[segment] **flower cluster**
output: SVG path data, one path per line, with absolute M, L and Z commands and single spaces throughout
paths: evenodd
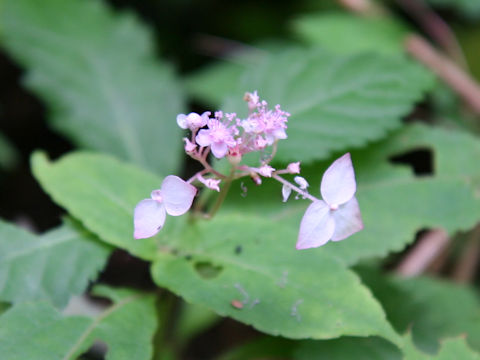
M 244 95 L 249 111 L 247 118 L 241 119 L 234 113 L 215 112 L 213 118 L 210 112 L 183 114 L 177 115 L 177 124 L 183 129 L 190 131 L 190 136 L 184 138 L 186 153 L 195 160 L 201 163 L 204 168 L 186 181 L 172 175 L 165 177 L 160 190 L 154 190 L 151 194 L 151 198 L 140 201 L 134 211 L 134 237 L 138 239 L 152 236 L 162 229 L 167 214 L 174 216 L 182 215 L 189 210 L 197 193 L 197 188 L 192 184 L 197 183 L 220 193 L 210 212 L 202 216 L 212 217 L 223 201 L 229 186 L 221 186 L 223 182 L 227 185 L 235 179 L 249 177 L 259 186 L 262 182 L 262 178 L 271 178 L 282 183 L 282 201 L 287 202 L 293 190 L 297 193 L 296 199 L 301 198 L 312 201 L 302 220 L 296 249 L 303 249 L 320 246 L 330 240 L 339 241 L 362 229 L 363 225 L 357 200 L 354 196 L 356 189 L 355 179 L 350 154 L 346 154 L 334 162 L 325 173 L 321 185 L 322 201 L 308 193 L 309 184 L 306 179 L 298 175 L 294 177 L 295 185 L 282 177 L 283 174 L 300 174 L 300 162 L 292 162 L 284 169 L 276 169 L 269 164 L 275 156 L 278 141 L 287 138 L 286 130 L 289 114 L 276 105 L 273 109 L 269 109 L 267 102 L 260 99 L 256 91 Z M 232 166 L 228 176 L 217 171 L 207 162 L 210 151 L 216 159 L 227 158 Z M 258 167 L 249 166 L 241 163 L 243 154 L 254 152 L 265 152 L 267 147 L 272 147 L 269 156 L 262 156 Z

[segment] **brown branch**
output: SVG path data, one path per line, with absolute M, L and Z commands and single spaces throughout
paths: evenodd
M 423 29 L 438 45 L 442 47 L 449 56 L 458 64 L 467 69 L 467 63 L 462 50 L 453 32 L 445 21 L 436 13 L 422 0 L 396 0 L 397 4 L 403 8 L 408 14 L 410 14 Z
M 448 244 L 449 238 L 445 230 L 441 229 L 435 229 L 428 232 L 419 239 L 412 249 L 397 267 L 395 271 L 397 274 L 408 277 L 419 275 L 424 272 L 433 261 L 442 251 Z
M 480 114 L 480 86 L 466 72 L 461 69 L 452 61 L 432 47 L 428 42 L 418 35 L 410 35 L 406 38 L 405 45 L 406 49 L 410 54 L 429 68 L 434 72 L 457 93 L 476 114 Z
M 475 229 L 471 233 L 469 237 L 468 241 L 462 252 L 458 261 L 453 271 L 452 277 L 456 282 L 463 283 L 467 283 L 473 280 L 478 264 L 480 257 L 480 225 L 477 225 Z

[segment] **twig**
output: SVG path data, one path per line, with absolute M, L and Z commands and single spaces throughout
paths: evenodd
M 471 281 L 475 276 L 475 272 L 477 268 L 480 256 L 480 225 L 477 225 L 470 235 L 467 243 L 463 250 L 457 263 L 453 271 L 452 277 L 456 282 L 461 283 L 467 283 Z
M 397 267 L 395 271 L 397 274 L 408 277 L 415 276 L 421 274 L 443 250 L 447 245 L 449 241 L 449 237 L 445 230 L 441 229 L 435 229 L 428 232 L 420 238 L 416 245 L 412 249 Z
M 449 54 L 452 59 L 463 68 L 467 68 L 467 63 L 462 50 L 453 32 L 445 21 L 436 13 L 422 0 L 396 0 L 397 4 L 403 8 L 406 12 L 410 14 L 430 37 Z
M 405 43 L 406 49 L 411 55 L 431 69 L 460 96 L 462 97 L 469 106 L 476 114 L 480 114 L 480 87 L 466 72 L 459 68 L 456 64 L 433 48 L 428 42 L 418 35 L 409 35 L 406 39 Z

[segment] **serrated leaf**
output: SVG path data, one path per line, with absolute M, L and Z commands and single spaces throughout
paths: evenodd
M 107 360 L 150 360 L 152 355 L 152 339 L 156 326 L 156 319 L 154 297 L 130 291 L 121 291 L 119 298 L 104 312 L 95 319 L 81 316 L 74 316 L 64 317 L 49 304 L 42 302 L 29 302 L 15 305 L 0 317 L 0 351 L 3 360 L 29 359 L 42 360 L 60 360 L 75 359 L 89 348 L 95 340 L 101 340 L 108 345 Z
M 333 152 L 348 148 L 365 146 L 368 142 L 385 137 L 388 132 L 401 126 L 401 118 L 411 111 L 415 103 L 422 99 L 423 93 L 433 86 L 433 77 L 427 70 L 402 57 L 385 57 L 373 53 L 347 56 L 337 55 L 318 49 L 288 49 L 265 57 L 247 70 L 226 98 L 223 110 L 235 112 L 242 116 L 246 114 L 246 106 L 242 99 L 245 91 L 258 90 L 260 97 L 268 101 L 270 105 L 281 104 L 282 109 L 291 113 L 287 131 L 288 138 L 280 142 L 275 160 L 280 161 L 299 161 L 307 162 L 328 157 Z
M 174 253 L 161 253 L 152 268 L 152 275 L 156 283 L 184 297 L 187 301 L 208 307 L 220 315 L 229 316 L 269 334 L 299 339 L 303 338 L 326 339 L 346 335 L 368 336 L 374 334 L 396 341 L 396 335 L 385 320 L 382 310 L 354 275 L 333 257 L 307 252 L 296 251 L 290 239 L 296 233 L 291 229 L 274 222 L 244 215 L 229 215 L 207 222 L 199 222 L 180 233 L 169 243 L 170 248 Z
M 82 293 L 105 264 L 111 251 L 110 247 L 103 244 L 85 230 L 68 222 L 63 225 L 40 236 L 36 236 L 10 224 L 0 221 L 0 300 L 14 303 L 26 301 L 47 300 L 59 307 L 65 306 L 72 295 Z
M 154 175 L 132 165 L 124 163 L 106 155 L 79 152 L 69 154 L 54 162 L 50 162 L 45 154 L 36 152 L 32 158 L 32 171 L 46 192 L 60 205 L 67 209 L 73 216 L 81 221 L 86 227 L 108 243 L 127 250 L 133 254 L 145 259 L 152 259 L 157 251 L 154 238 L 139 240 L 134 240 L 133 235 L 133 211 L 136 204 L 141 200 L 150 196 L 150 192 L 160 186 L 162 180 Z
M 183 110 L 183 98 L 169 66 L 156 60 L 154 54 L 154 42 L 149 31 L 130 14 L 114 14 L 102 1 L 84 0 L 4 0 L 0 17 L 0 30 L 2 34 L 2 45 L 27 71 L 26 85 L 46 102 L 52 115 L 50 120 L 53 127 L 73 140 L 80 146 L 113 154 L 159 172 L 168 173 L 177 168 L 181 150 L 181 132 L 175 122 L 175 116 Z
M 293 28 L 299 38 L 310 44 L 322 46 L 335 53 L 348 54 L 363 52 L 373 52 L 387 54 L 401 54 L 404 52 L 403 47 L 403 40 L 407 32 L 406 28 L 391 18 L 385 17 L 360 17 L 354 14 L 342 13 L 319 13 L 321 14 L 305 15 L 298 18 L 293 22 Z
M 447 337 L 465 336 L 468 343 L 476 350 L 480 350 L 480 302 L 477 294 L 471 288 L 428 277 L 406 279 L 391 277 L 383 277 L 377 272 L 361 269 L 360 274 L 363 280 L 372 290 L 375 296 L 382 304 L 387 313 L 387 317 L 398 332 L 403 333 L 410 330 L 414 344 L 421 350 L 432 355 L 438 351 L 440 340 Z
M 461 230 L 469 230 L 480 218 L 480 198 L 479 194 L 480 170 L 475 160 L 480 158 L 480 141 L 475 137 L 460 131 L 438 129 L 419 125 L 408 127 L 389 138 L 362 151 L 351 152 L 358 185 L 356 196 L 359 202 L 365 229 L 343 241 L 328 244 L 312 251 L 318 253 L 326 252 L 339 258 L 349 264 L 353 264 L 364 258 L 383 256 L 389 252 L 401 250 L 406 244 L 414 240 L 416 232 L 423 228 L 443 227 L 451 234 Z M 301 218 L 309 202 L 300 200 L 296 202 L 292 200 L 286 204 L 281 204 L 281 184 L 265 180 L 261 187 L 249 186 L 246 198 L 242 197 L 239 188 L 234 184 L 227 206 L 244 209 L 289 224 L 298 230 Z M 434 175 L 416 177 L 406 165 L 392 165 L 388 159 L 392 156 L 419 149 L 425 149 L 432 152 Z M 310 184 L 310 194 L 320 197 L 319 190 L 322 174 L 331 162 L 302 167 L 302 174 Z M 292 237 L 290 241 L 294 243 L 297 237 Z

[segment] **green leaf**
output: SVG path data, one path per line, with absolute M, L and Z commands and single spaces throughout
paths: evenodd
M 172 253 L 161 253 L 151 269 L 155 283 L 182 296 L 187 301 L 208 307 L 222 316 L 229 316 L 269 334 L 299 339 L 304 338 L 327 339 L 345 335 L 356 335 L 360 336 L 379 335 L 396 342 L 397 336 L 386 322 L 381 308 L 350 270 L 346 269 L 341 262 L 332 257 L 318 253 L 295 251 L 293 239 L 297 231 L 268 220 L 238 214 L 215 218 L 209 222 L 202 221 L 184 229 L 169 243 Z
M 130 291 L 120 290 L 116 296 L 118 297 L 108 309 L 96 318 L 77 316 L 64 317 L 49 304 L 41 302 L 29 302 L 15 305 L 0 317 L 0 351 L 3 360 L 31 359 L 40 360 L 60 360 L 75 359 L 89 348 L 95 340 L 101 340 L 108 345 L 107 360 L 149 360 L 152 356 L 152 338 L 156 327 L 155 298 L 150 295 L 146 295 Z
M 173 172 L 177 168 L 181 153 L 181 133 L 175 121 L 175 116 L 184 109 L 183 98 L 169 66 L 156 60 L 153 40 L 149 31 L 131 14 L 114 14 L 102 1 L 84 0 L 3 0 L 0 15 L 0 31 L 2 35 L 2 45 L 27 71 L 26 86 L 46 102 L 51 112 L 51 124 L 58 131 L 67 136 L 83 147 L 110 153 L 161 173 Z
M 303 343 L 303 341 L 294 341 L 278 337 L 264 336 L 237 347 L 220 356 L 217 360 L 240 360 L 249 359 L 253 360 L 268 359 L 297 359 L 293 357 L 293 353 L 297 345 Z
M 99 241 L 85 230 L 68 222 L 58 228 L 40 236 L 36 236 L 10 224 L 0 221 L 0 300 L 14 303 L 24 301 L 47 300 L 59 307 L 65 306 L 72 295 L 82 293 L 91 281 L 95 279 L 99 271 L 103 268 L 110 253 L 111 249 Z
M 0 167 L 6 169 L 10 169 L 16 165 L 19 159 L 19 155 L 16 149 L 6 137 L 0 132 Z
M 419 125 L 408 127 L 389 138 L 362 151 L 351 152 L 358 183 L 357 196 L 365 226 L 364 230 L 341 242 L 331 242 L 320 248 L 309 251 L 334 255 L 349 264 L 353 264 L 364 258 L 384 256 L 389 252 L 398 251 L 414 240 L 416 232 L 423 228 L 444 227 L 451 235 L 457 231 L 471 229 L 480 218 L 480 169 L 476 161 L 480 158 L 480 143 L 476 137 L 460 131 L 446 130 Z M 297 229 L 309 202 L 301 200 L 291 200 L 286 204 L 281 203 L 281 185 L 274 181 L 265 180 L 261 187 L 249 186 L 246 198 L 241 196 L 241 191 L 237 185 L 233 185 L 227 206 L 236 211 L 240 208 L 288 224 Z M 434 175 L 415 176 L 408 166 L 390 164 L 389 157 L 420 149 L 432 152 Z M 301 168 L 302 174 L 310 184 L 310 193 L 315 196 L 319 196 L 319 187 L 323 173 L 332 161 Z M 289 241 L 294 242 L 297 237 L 292 237 Z
M 245 72 L 241 78 L 233 84 L 223 110 L 237 112 L 241 117 L 246 111 L 246 106 L 242 99 L 245 91 L 258 90 L 260 97 L 268 101 L 270 105 L 281 104 L 282 109 L 291 113 L 287 131 L 288 139 L 280 141 L 275 160 L 280 161 L 299 161 L 307 162 L 328 157 L 332 152 L 354 147 L 361 147 L 374 140 L 385 137 L 388 132 L 401 126 L 401 118 L 409 113 L 416 102 L 422 99 L 423 93 L 433 86 L 433 78 L 427 70 L 402 57 L 391 58 L 372 53 L 348 56 L 336 55 L 317 49 L 288 49 L 265 57 Z
M 37 152 L 32 156 L 32 169 L 35 176 L 47 193 L 60 205 L 67 209 L 74 217 L 78 219 L 90 230 L 96 234 L 103 240 L 111 244 L 127 250 L 133 254 L 145 259 L 152 259 L 157 251 L 154 238 L 139 240 L 134 240 L 133 235 L 133 213 L 135 205 L 141 200 L 149 197 L 150 192 L 160 186 L 161 179 L 150 173 L 131 165 L 119 161 L 107 155 L 88 153 L 71 153 L 54 162 L 50 162 L 44 154 Z M 167 228 L 170 219 L 165 222 Z
M 403 333 L 410 329 L 414 344 L 421 350 L 433 354 L 438 351 L 439 342 L 442 338 L 462 335 L 466 334 L 466 340 L 475 350 L 480 351 L 480 303 L 477 293 L 467 287 L 432 278 L 416 278 L 406 279 L 391 277 L 383 277 L 377 272 L 361 269 L 360 274 L 363 280 L 372 290 L 375 296 L 382 304 L 390 321 L 399 333 Z
M 403 53 L 403 40 L 407 32 L 406 28 L 390 18 L 384 17 L 360 17 L 356 15 L 344 13 L 319 13 L 321 14 L 305 15 L 300 17 L 293 22 L 293 28 L 300 38 L 310 44 L 322 46 L 335 53 L 345 54 L 349 54 L 361 52 L 372 52 L 397 55 Z
M 476 360 L 480 359 L 480 355 L 470 349 L 463 338 L 449 339 L 444 340 L 438 354 L 432 356 L 421 352 L 414 346 L 409 333 L 404 339 L 404 345 L 403 350 L 405 355 L 404 360 L 450 360 L 454 359 L 471 360 Z

